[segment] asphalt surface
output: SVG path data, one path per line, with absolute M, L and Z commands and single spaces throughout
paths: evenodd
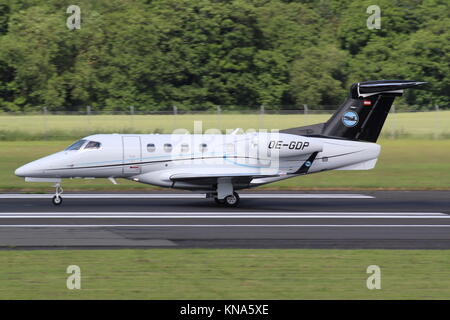
M 274 248 L 419 249 L 450 249 L 450 191 L 362 191 L 357 192 L 271 192 L 241 193 L 241 202 L 238 208 L 226 208 L 217 206 L 211 199 L 203 199 L 202 195 L 177 193 L 119 194 L 66 194 L 62 206 L 54 206 L 50 200 L 52 195 L 22 195 L 0 194 L 0 249 L 122 248 Z

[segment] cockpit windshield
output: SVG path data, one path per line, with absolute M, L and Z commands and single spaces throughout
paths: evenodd
M 89 141 L 84 148 L 85 149 L 99 149 L 101 147 L 101 143 L 99 142 L 93 141 Z
M 83 140 L 80 140 L 74 143 L 67 148 L 66 147 L 65 151 L 74 150 L 78 150 L 83 146 L 86 141 L 86 140 L 81 139 Z

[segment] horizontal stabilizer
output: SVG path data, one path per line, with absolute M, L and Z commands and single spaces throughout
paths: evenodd
M 352 96 L 355 98 L 363 97 L 383 93 L 403 93 L 403 89 L 405 89 L 420 86 L 426 84 L 426 82 L 406 80 L 379 80 L 377 81 L 369 81 L 357 83 L 352 89 Z

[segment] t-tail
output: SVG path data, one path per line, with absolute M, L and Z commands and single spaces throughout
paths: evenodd
M 327 122 L 319 124 L 282 130 L 283 133 L 296 134 L 306 136 L 326 137 L 360 141 L 376 142 L 395 98 L 402 95 L 405 89 L 412 88 L 426 84 L 426 82 L 403 80 L 380 80 L 378 81 L 370 81 L 355 83 L 351 86 L 349 96 Z

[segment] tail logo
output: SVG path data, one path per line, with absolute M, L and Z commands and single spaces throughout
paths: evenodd
M 357 113 L 353 111 L 349 111 L 345 112 L 342 118 L 342 120 L 343 124 L 347 127 L 353 127 L 357 125 L 359 121 L 359 118 Z

